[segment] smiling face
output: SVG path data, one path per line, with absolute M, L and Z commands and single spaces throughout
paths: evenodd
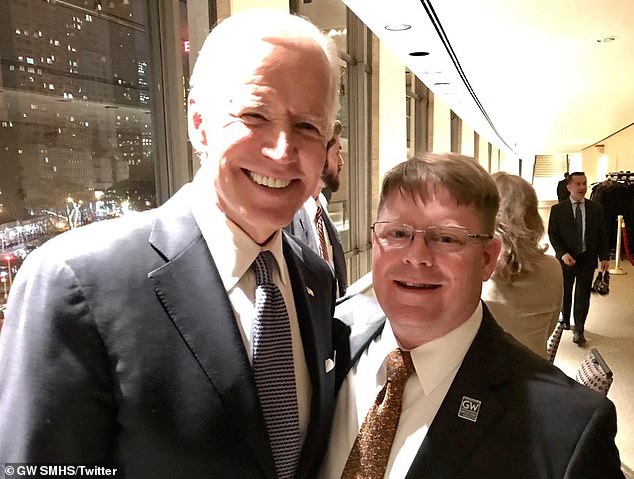
M 373 282 L 375 294 L 388 318 L 399 342 L 404 348 L 413 348 L 431 340 L 441 337 L 465 322 L 475 310 L 480 299 L 482 284 L 493 272 L 500 249 L 499 240 L 471 240 L 463 249 L 456 251 L 432 252 L 427 246 L 422 234 L 417 234 L 411 244 L 400 249 L 383 248 L 373 235 Z M 484 232 L 474 206 L 459 205 L 445 188 L 437 188 L 434 195 L 425 203 L 396 191 L 387 198 L 378 216 L 377 221 L 393 221 L 410 225 L 418 230 L 434 225 L 466 227 L 472 234 Z
M 199 107 L 195 97 L 190 97 L 189 108 L 190 121 L 201 143 L 206 146 L 206 161 L 215 175 L 215 185 L 218 207 L 254 240 L 262 245 L 276 231 L 290 222 L 294 214 L 317 186 L 324 163 L 326 139 L 328 126 L 329 66 L 323 51 L 315 44 L 308 42 L 278 40 L 263 43 L 262 55 L 253 55 L 252 65 L 227 95 L 227 103 L 210 105 L 208 113 Z

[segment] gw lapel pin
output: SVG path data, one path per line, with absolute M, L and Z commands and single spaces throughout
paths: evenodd
M 465 396 L 463 396 L 461 400 L 460 407 L 458 413 L 458 417 L 469 420 L 476 423 L 479 412 L 480 412 L 481 402 L 480 400 L 475 399 Z

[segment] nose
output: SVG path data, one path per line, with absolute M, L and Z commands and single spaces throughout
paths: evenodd
M 345 163 L 342 155 L 340 151 L 338 154 L 338 165 L 339 169 L 343 168 L 343 167 Z
M 262 153 L 269 158 L 276 161 L 291 161 L 297 149 L 293 143 L 291 135 L 287 129 L 280 129 L 274 133 L 273 138 L 265 144 L 262 149 Z
M 418 231 L 414 233 L 414 237 L 406 248 L 403 257 L 403 262 L 406 263 L 417 266 L 418 265 L 432 266 L 433 262 L 433 254 L 428 246 L 424 237 L 424 233 Z

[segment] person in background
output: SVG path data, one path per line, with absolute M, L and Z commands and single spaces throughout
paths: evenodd
M 491 312 L 503 329 L 540 356 L 547 358 L 546 348 L 548 339 L 554 330 L 561 310 L 563 294 L 563 279 L 560 265 L 555 257 L 544 254 L 549 246 L 541 244 L 545 231 L 543 222 L 539 214 L 537 196 L 532 186 L 520 176 L 499 172 L 492 175 L 500 196 L 500 206 L 496 221 L 496 234 L 502 243 L 502 250 L 492 277 L 483 286 L 482 298 Z
M 569 173 L 565 171 L 564 178 L 558 182 L 557 187 L 557 197 L 559 202 L 563 201 L 569 197 L 570 193 L 567 188 L 569 177 Z
M 548 232 L 549 238 L 559 260 L 563 271 L 564 290 L 562 312 L 562 320 L 565 329 L 570 329 L 571 308 L 574 316 L 574 329 L 573 342 L 582 347 L 585 343 L 585 323 L 589 309 L 593 276 L 599 259 L 601 271 L 606 271 L 609 266 L 609 249 L 605 227 L 603 208 L 597 203 L 585 198 L 587 190 L 587 179 L 584 172 L 574 172 L 570 174 L 567 187 L 570 193 L 570 198 L 552 206 L 549 219 Z M 575 291 L 573 300 L 573 285 Z
M 343 125 L 337 120 L 334 125 L 333 134 L 327 145 L 326 159 L 322 173 L 322 180 L 316 189 L 294 216 L 292 222 L 286 226 L 285 230 L 307 244 L 329 264 L 334 272 L 338 287 L 338 293 L 340 297 L 344 296 L 347 288 L 347 274 L 346 263 L 342 243 L 336 227 L 328 213 L 327 203 L 322 191 L 325 187 L 332 192 L 338 191 L 340 184 L 340 176 L 344 163 L 342 155 L 340 137 Z
M 339 69 L 335 45 L 307 20 L 279 11 L 253 10 L 231 16 L 213 29 L 202 48 L 192 75 L 188 106 L 189 136 L 202 162 L 195 178 L 158 209 L 80 228 L 50 241 L 28 256 L 12 288 L 0 344 L 0 454 L 1 462 L 123 464 L 126 478 L 313 478 L 326 446 L 334 402 L 333 318 L 335 287 L 329 267 L 308 248 L 281 231 L 318 185 L 338 106 Z
M 395 166 L 384 175 L 373 236 L 373 290 L 387 319 L 369 323 L 365 315 L 351 324 L 349 357 L 337 359 L 350 369 L 340 388 L 328 450 L 319 478 L 419 478 L 485 479 L 529 477 L 533 479 L 568 478 L 582 479 L 621 478 L 619 454 L 614 442 L 616 431 L 616 412 L 612 401 L 571 379 L 554 366 L 528 350 L 503 331 L 480 299 L 482 284 L 493 273 L 501 244 L 494 236 L 499 194 L 491 177 L 473 159 L 455 154 L 422 154 Z

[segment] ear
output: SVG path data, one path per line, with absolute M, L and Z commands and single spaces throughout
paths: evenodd
M 494 237 L 494 238 L 488 241 L 483 250 L 483 258 L 482 281 L 488 280 L 493 273 L 495 269 L 498 257 L 500 253 L 502 247 L 502 243 L 499 239 Z
M 204 151 L 207 146 L 207 141 L 204 117 L 195 99 L 191 95 L 188 99 L 188 130 L 191 143 L 196 151 Z

